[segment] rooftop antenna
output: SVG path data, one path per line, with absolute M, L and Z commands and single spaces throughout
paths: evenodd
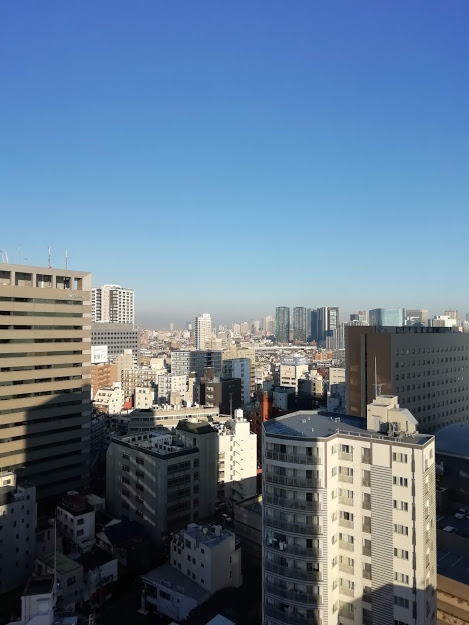
M 48 248 L 48 268 L 51 268 L 51 249 L 49 245 Z
M 67 269 L 67 267 L 68 255 L 67 250 L 65 250 L 65 269 Z

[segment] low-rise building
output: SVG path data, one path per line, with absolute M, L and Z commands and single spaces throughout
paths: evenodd
M 233 359 L 227 359 L 223 360 L 222 375 L 224 379 L 241 379 L 241 399 L 243 404 L 246 405 L 250 403 L 251 383 L 251 360 L 248 358 L 237 358 Z
M 117 382 L 110 387 L 103 388 L 99 388 L 94 398 L 94 407 L 96 411 L 106 414 L 106 415 L 119 414 L 122 410 L 125 398 L 121 383 Z
M 94 398 L 99 388 L 111 387 L 115 382 L 120 381 L 117 376 L 117 368 L 115 364 L 107 363 L 101 363 L 97 364 L 91 364 L 91 396 Z
M 145 409 L 135 410 L 129 414 L 129 432 L 149 432 L 161 427 L 170 429 L 176 427 L 181 420 L 190 420 L 211 422 L 225 422 L 229 417 L 220 417 L 220 412 L 217 407 L 207 406 L 174 406 L 164 405 L 162 406 L 155 406 L 151 409 Z
M 85 497 L 76 493 L 69 493 L 63 499 L 61 504 L 57 505 L 56 510 L 57 527 L 73 544 L 80 545 L 95 538 L 95 512 L 92 507 L 88 503 Z
M 1 472 L 0 478 L 0 594 L 7 592 L 25 583 L 34 568 L 35 546 L 36 509 L 36 489 L 34 485 L 25 483 L 21 485 L 16 485 L 16 476 L 14 472 Z
M 134 394 L 134 405 L 136 409 L 149 409 L 154 405 L 155 401 L 155 387 L 136 387 Z
M 118 580 L 118 562 L 117 558 L 98 548 L 94 549 L 81 555 L 79 561 L 83 567 L 84 573 L 84 577 L 83 598 L 85 602 L 89 602 L 93 605 L 98 605 L 108 598 L 111 594 L 112 590 L 112 585 Z
M 158 379 L 159 371 L 151 368 L 152 367 L 140 367 L 136 368 L 123 369 L 121 377 L 123 391 L 126 398 L 134 394 L 137 387 L 148 387 L 156 389 Z
M 235 534 L 216 525 L 198 525 L 194 523 L 188 525 L 186 529 L 173 534 L 170 552 L 170 562 L 142 576 L 145 603 L 157 607 L 159 612 L 178 621 L 183 620 L 191 610 L 203 603 L 216 592 L 224 588 L 238 588 L 242 584 L 240 544 Z
M 54 574 L 54 566 L 56 570 L 57 585 L 58 589 L 57 594 L 57 605 L 60 609 L 73 611 L 83 603 L 83 568 L 81 564 L 60 552 L 55 552 L 36 559 L 35 566 L 35 573 L 41 576 Z
M 262 497 L 257 495 L 247 499 L 233 503 L 233 516 L 234 530 L 241 543 L 244 564 L 254 568 L 261 568 L 262 564 Z
M 69 612 L 64 615 L 55 610 L 56 600 L 54 589 L 54 578 L 52 574 L 45 576 L 34 576 L 30 577 L 22 594 L 21 599 L 21 613 L 20 620 L 11 622 L 7 625 L 76 625 L 78 621 L 78 617 Z

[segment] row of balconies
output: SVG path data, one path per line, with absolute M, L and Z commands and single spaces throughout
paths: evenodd
M 270 561 L 266 560 L 264 564 L 265 565 L 265 569 L 269 571 L 285 577 L 302 580 L 309 581 L 323 581 L 323 576 L 321 571 L 308 571 L 295 567 L 283 566 Z

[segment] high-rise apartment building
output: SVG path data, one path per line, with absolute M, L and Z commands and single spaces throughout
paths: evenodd
M 269 315 L 262 318 L 262 328 L 265 334 L 270 335 L 274 334 L 274 317 L 270 315 Z
M 178 350 L 171 353 L 171 374 L 178 375 L 184 375 L 188 376 L 194 371 L 199 379 L 204 375 L 206 368 L 213 368 L 215 376 L 220 376 L 222 368 L 222 354 L 221 350 Z
M 276 339 L 278 343 L 288 343 L 290 334 L 290 307 L 276 307 L 275 326 L 275 333 Z
M 404 326 L 405 309 L 401 308 L 377 308 L 369 311 L 369 322 L 371 326 Z
M 381 397 L 368 409 L 367 418 L 335 418 L 312 411 L 298 412 L 264 423 L 263 459 L 263 625 L 318 625 L 326 623 L 363 625 L 436 625 L 436 546 L 434 437 L 415 433 L 416 421 L 408 411 L 400 409 L 395 397 Z
M 125 288 L 119 285 L 103 285 L 102 287 L 92 287 L 92 322 L 122 323 L 134 325 L 134 290 Z
M 337 330 L 339 326 L 339 307 L 324 307 L 316 309 L 314 317 L 312 314 L 312 326 L 314 321 L 316 324 L 316 328 L 312 328 L 312 336 L 316 335 L 315 341 L 321 346 L 325 348 L 327 337 L 333 336 L 334 330 Z
M 444 313 L 445 316 L 449 316 L 448 317 L 457 321 L 459 321 L 459 314 L 458 310 L 446 310 Z
M 15 470 L 19 481 L 28 480 L 36 486 L 38 499 L 87 485 L 89 477 L 89 461 L 91 406 L 90 390 L 91 274 L 66 270 L 7 264 L 1 264 L 0 269 L 0 431 L 0 453 L 2 470 Z
M 302 343 L 306 342 L 307 335 L 306 320 L 306 308 L 302 307 L 294 307 L 293 310 L 293 342 L 297 341 Z
M 419 421 L 421 432 L 435 432 L 439 427 L 451 423 L 469 420 L 468 364 L 469 350 L 469 335 L 443 327 L 428 328 L 419 326 L 401 327 L 348 326 L 346 330 L 346 413 L 354 415 L 363 414 L 367 406 L 379 393 L 398 396 L 400 405 L 410 411 Z
M 208 340 L 211 338 L 212 330 L 211 317 L 209 313 L 204 313 L 196 317 L 194 326 L 195 330 L 195 346 L 197 350 L 202 350 L 206 349 Z

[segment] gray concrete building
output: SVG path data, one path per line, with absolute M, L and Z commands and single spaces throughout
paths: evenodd
M 85 486 L 89 480 L 89 460 L 91 405 L 90 398 L 91 274 L 69 270 L 7 264 L 0 264 L 0 459 L 3 470 L 15 470 L 19 481 L 28 480 L 36 485 L 38 498 L 56 495 L 70 489 Z
M 120 518 L 139 522 L 156 544 L 160 544 L 163 536 L 192 522 L 206 518 L 213 514 L 215 509 L 217 481 L 217 431 L 207 423 L 190 423 L 182 422 L 174 434 L 164 431 L 138 433 L 112 438 L 107 454 L 106 502 L 111 512 Z
M 178 350 L 171 353 L 171 374 L 178 375 L 184 375 L 189 376 L 191 372 L 195 372 L 199 379 L 203 377 L 206 368 L 213 368 L 215 376 L 220 376 L 222 368 L 222 350 Z
M 106 345 L 108 348 L 108 354 L 109 360 L 114 361 L 119 355 L 124 354 L 125 350 L 131 350 L 138 366 L 140 363 L 140 342 L 138 329 L 134 329 L 133 324 L 97 322 L 92 324 L 91 331 L 91 345 L 96 346 Z
M 413 326 L 400 327 L 348 326 L 346 330 L 346 413 L 359 416 L 365 412 L 367 406 L 378 394 L 397 395 L 401 406 L 408 409 L 419 421 L 420 431 L 433 433 L 442 426 L 469 420 L 469 379 L 468 375 L 469 335 L 443 327 L 432 328 Z

